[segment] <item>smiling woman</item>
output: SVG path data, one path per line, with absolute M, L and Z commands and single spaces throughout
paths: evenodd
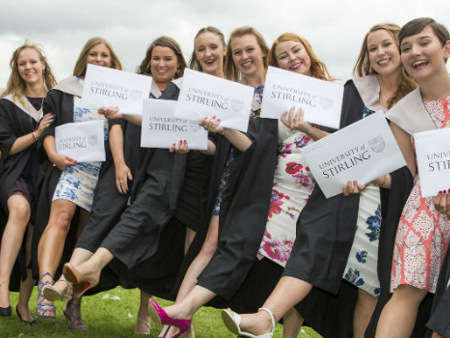
M 0 316 L 11 316 L 11 308 L 9 298 L 9 288 L 17 290 L 17 277 L 10 284 L 11 274 L 21 246 L 25 246 L 25 257 L 21 257 L 17 263 L 19 267 L 21 284 L 19 302 L 16 308 L 17 314 L 21 320 L 30 323 L 35 323 L 28 308 L 28 303 L 34 283 L 31 273 L 28 269 L 31 253 L 30 240 L 34 229 L 37 200 L 37 177 L 40 167 L 36 143 L 53 119 L 52 114 L 46 114 L 43 118 L 42 103 L 47 91 L 55 85 L 56 81 L 41 49 L 34 45 L 28 43 L 16 49 L 11 60 L 11 75 L 8 83 L 8 87 L 3 93 L 0 102 L 0 149 L 2 156 L 0 162 L 0 233 L 3 233 L 0 254 Z M 25 233 L 27 240 L 23 241 Z

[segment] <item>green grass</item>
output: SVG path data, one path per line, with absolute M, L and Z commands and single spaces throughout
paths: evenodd
M 15 307 L 18 297 L 18 293 L 11 293 L 11 302 L 14 314 L 10 317 L 0 317 L 0 337 L 122 337 L 138 337 L 133 334 L 139 302 L 139 293 L 138 289 L 128 290 L 118 288 L 92 296 L 84 297 L 82 306 L 83 318 L 89 329 L 84 332 L 73 331 L 62 313 L 62 303 L 57 301 L 57 319 L 50 319 L 36 318 L 38 324 L 30 326 L 20 322 L 15 312 Z M 194 319 L 194 325 L 196 332 L 196 337 L 200 338 L 205 337 L 234 337 L 234 335 L 228 332 L 221 319 L 220 310 L 208 307 L 204 307 L 198 311 Z M 298 337 L 305 338 L 321 338 L 312 328 L 304 327 Z M 36 297 L 36 287 L 29 304 L 33 314 L 35 313 Z M 153 323 L 150 337 L 156 337 L 162 327 Z M 282 326 L 278 325 L 275 332 L 274 337 L 282 337 Z M 162 306 L 168 306 L 171 302 L 158 299 Z

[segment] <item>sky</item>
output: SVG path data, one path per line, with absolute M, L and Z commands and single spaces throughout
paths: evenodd
M 371 26 L 385 21 L 402 25 L 413 18 L 427 16 L 432 17 L 450 29 L 450 0 L 380 0 L 376 1 L 360 0 L 154 0 L 79 0 L 75 1 L 59 0 L 20 1 L 0 0 L 0 87 L 5 87 L 10 73 L 9 63 L 13 51 L 27 40 L 37 44 L 44 49 L 49 63 L 57 79 L 60 80 L 72 74 L 75 62 L 85 42 L 93 36 L 100 36 L 109 41 L 121 60 L 125 71 L 134 72 L 145 54 L 146 50 L 152 41 L 162 35 L 170 36 L 180 43 L 186 60 L 189 61 L 193 48 L 194 36 L 201 27 L 212 25 L 221 29 L 227 38 L 234 29 L 243 25 L 252 26 L 262 33 L 269 47 L 278 36 L 285 32 L 293 32 L 305 37 L 311 44 L 316 53 L 326 64 L 332 75 L 343 80 L 350 78 L 364 36 Z

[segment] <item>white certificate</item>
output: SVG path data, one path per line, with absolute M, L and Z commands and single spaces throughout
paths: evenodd
M 339 128 L 343 93 L 343 87 L 342 85 L 322 80 L 274 67 L 269 67 L 266 77 L 261 110 L 261 117 L 279 119 L 282 113 L 293 106 L 297 109 L 301 107 L 305 113 L 305 120 L 312 123 L 337 129 Z
M 142 101 L 149 97 L 152 79 L 151 77 L 128 72 L 121 71 L 105 67 L 96 66 L 88 64 L 87 71 L 84 83 L 81 104 L 86 108 L 93 109 L 97 109 L 101 107 L 118 106 L 121 113 L 126 114 L 142 115 Z
M 198 121 L 175 117 L 175 110 L 177 102 L 172 100 L 167 100 L 145 99 L 143 107 L 143 113 L 141 133 L 141 147 L 154 148 L 170 148 L 174 143 L 178 143 L 181 140 L 186 140 L 190 149 L 203 150 L 207 149 L 208 132 L 198 125 Z
M 303 154 L 314 177 L 324 194 L 328 198 L 341 193 L 344 185 L 350 180 L 356 180 L 360 183 L 364 184 L 406 165 L 401 152 L 382 112 L 378 112 L 367 117 L 313 143 L 302 149 Z
M 183 79 L 183 85 L 179 95 L 175 116 L 193 120 L 199 120 L 200 118 L 216 116 L 221 120 L 221 126 L 246 132 L 248 127 L 249 119 L 253 98 L 254 88 L 247 86 L 211 75 L 188 69 L 185 69 Z
M 57 153 L 63 154 L 80 162 L 101 161 L 105 161 L 104 134 L 104 120 L 97 120 L 91 121 L 64 124 L 55 128 L 55 141 Z
M 441 129 L 437 129 L 414 134 L 414 139 L 418 166 L 418 170 L 420 181 L 422 197 L 427 197 L 436 196 L 439 191 L 446 190 L 450 188 L 450 128 L 445 128 Z

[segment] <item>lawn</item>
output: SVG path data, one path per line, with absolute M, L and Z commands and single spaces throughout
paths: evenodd
M 10 317 L 0 317 L 0 337 L 87 337 L 137 337 L 133 334 L 139 302 L 139 290 L 126 290 L 119 287 L 113 290 L 84 298 L 82 308 L 84 321 L 89 329 L 84 332 L 76 332 L 71 329 L 62 312 L 62 303 L 57 301 L 57 316 L 56 320 L 37 318 L 37 325 L 29 326 L 19 321 L 15 311 L 18 295 L 17 293 L 11 293 L 11 302 L 14 314 Z M 194 322 L 197 337 L 223 337 L 223 338 L 235 336 L 227 331 L 221 319 L 220 310 L 212 308 L 203 308 L 195 315 Z M 310 328 L 304 327 L 298 337 L 306 338 L 320 338 L 320 336 Z M 35 312 L 36 296 L 36 287 L 29 303 L 33 313 Z M 150 337 L 156 337 L 160 330 L 160 325 L 153 324 Z M 282 337 L 282 326 L 278 325 L 273 337 Z M 161 305 L 166 306 L 171 302 L 157 299 Z

